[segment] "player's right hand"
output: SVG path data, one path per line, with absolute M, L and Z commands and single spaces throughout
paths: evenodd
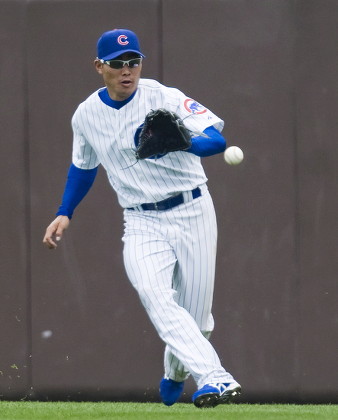
M 70 219 L 66 216 L 59 216 L 47 227 L 44 238 L 43 237 L 43 242 L 49 249 L 53 249 L 57 248 L 57 242 L 61 240 L 63 233 L 68 227 L 70 223 Z

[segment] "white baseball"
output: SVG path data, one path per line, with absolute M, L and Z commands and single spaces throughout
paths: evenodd
M 244 157 L 243 151 L 239 147 L 235 146 L 231 146 L 227 148 L 226 149 L 224 153 L 224 160 L 230 165 L 237 165 L 242 162 L 242 161 Z

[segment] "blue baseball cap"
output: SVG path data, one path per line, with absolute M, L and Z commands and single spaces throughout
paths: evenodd
M 113 59 L 119 56 L 124 53 L 129 52 L 133 52 L 138 54 L 143 57 L 145 57 L 140 51 L 140 47 L 138 39 L 135 33 L 129 30 L 125 29 L 113 29 L 115 30 L 108 31 L 102 34 L 97 43 L 97 56 L 99 59 L 108 60 Z

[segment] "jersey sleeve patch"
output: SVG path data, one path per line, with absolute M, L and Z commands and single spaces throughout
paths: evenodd
M 184 106 L 187 111 L 192 114 L 198 115 L 207 112 L 207 109 L 202 105 L 196 101 L 190 98 L 187 98 L 184 103 Z

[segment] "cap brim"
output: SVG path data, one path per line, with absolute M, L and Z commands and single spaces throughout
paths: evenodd
M 121 55 L 125 53 L 132 52 L 138 54 L 143 57 L 146 57 L 139 51 L 135 50 L 131 50 L 123 49 L 125 50 L 121 50 L 109 55 L 99 58 L 105 60 L 109 60 L 114 59 Z

